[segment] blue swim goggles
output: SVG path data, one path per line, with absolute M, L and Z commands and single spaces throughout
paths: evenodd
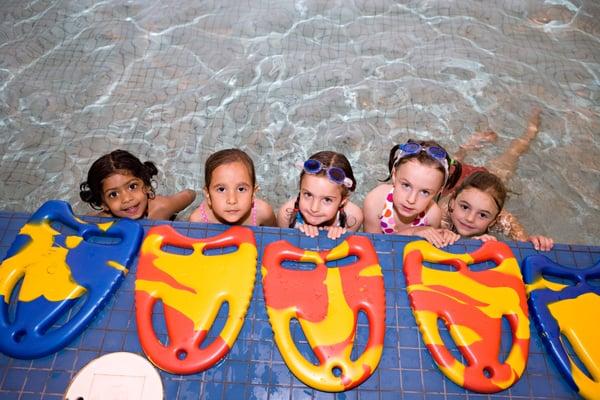
M 444 169 L 445 173 L 445 182 L 448 177 L 449 171 L 449 166 L 447 158 L 448 156 L 447 152 L 442 148 L 438 146 L 423 146 L 418 143 L 412 142 L 408 142 L 401 145 L 396 151 L 394 158 L 394 166 L 396 166 L 401 159 L 406 157 L 424 152 L 436 161 L 440 163 Z
M 353 184 L 352 180 L 346 176 L 344 170 L 338 167 L 332 167 L 326 168 L 320 161 L 313 159 L 309 159 L 304 162 L 303 167 L 304 171 L 309 174 L 317 174 L 322 171 L 325 171 L 327 177 L 331 182 L 342 185 L 348 188 L 351 188 Z

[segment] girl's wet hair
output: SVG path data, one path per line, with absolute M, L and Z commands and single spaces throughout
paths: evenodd
M 498 176 L 486 171 L 477 171 L 468 176 L 454 191 L 451 198 L 454 199 L 463 191 L 470 188 L 475 188 L 490 195 L 493 199 L 498 209 L 498 214 L 503 209 L 507 196 L 507 190 L 503 182 Z
M 342 198 L 346 198 L 349 194 L 349 192 L 354 191 L 356 187 L 356 180 L 354 176 L 350 162 L 343 154 L 332 151 L 321 151 L 310 156 L 309 159 L 317 160 L 325 167 L 315 175 L 326 177 L 326 168 L 336 167 L 342 169 L 344 172 L 346 177 L 352 181 L 352 185 L 349 188 L 344 185 L 340 185 L 342 192 Z M 299 212 L 299 206 L 300 194 L 299 192 L 294 205 L 294 209 L 290 216 L 289 227 L 293 228 L 296 222 L 297 213 Z M 339 221 L 341 227 L 346 227 L 347 217 L 342 206 L 339 211 Z M 306 173 L 303 168 L 300 175 L 300 187 L 303 178 Z
M 210 155 L 205 162 L 205 168 L 204 172 L 205 176 L 205 187 L 209 189 L 212 178 L 212 174 L 216 168 L 222 165 L 236 162 L 240 162 L 246 166 L 251 178 L 253 188 L 256 184 L 256 180 L 254 164 L 252 160 L 244 151 L 234 148 L 217 151 Z
M 404 156 L 397 160 L 395 157 L 396 153 L 403 144 L 396 144 L 390 151 L 388 165 L 389 174 L 382 182 L 390 181 L 394 169 L 407 162 L 414 159 L 425 165 L 433 166 L 441 172 L 445 178 L 446 171 L 439 161 L 430 156 L 427 152 L 421 151 L 417 153 Z M 462 166 L 460 162 L 452 159 L 446 150 L 446 159 L 449 167 L 448 175 L 443 189 L 450 189 L 454 187 L 460 178 L 462 171 Z M 416 143 L 424 147 L 438 147 L 445 150 L 444 148 L 434 141 L 417 141 L 410 139 L 406 143 Z
M 152 177 L 157 175 L 158 171 L 154 163 L 150 161 L 142 162 L 135 156 L 127 151 L 118 149 L 104 155 L 95 161 L 89 169 L 86 181 L 80 184 L 80 196 L 81 200 L 89 204 L 94 209 L 101 210 L 103 202 L 102 197 L 102 184 L 105 179 L 116 173 L 133 176 L 142 180 L 149 191 L 149 197 L 154 197 L 154 189 L 152 185 Z

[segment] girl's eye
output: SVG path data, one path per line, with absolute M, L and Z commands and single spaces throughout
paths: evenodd
M 424 191 L 421 191 L 422 196 L 424 197 L 428 197 L 430 194 L 430 192 L 426 190 L 422 190 Z
M 480 218 L 484 219 L 488 219 L 489 217 L 490 216 L 486 213 L 480 213 Z
M 118 195 L 118 193 L 114 191 L 110 192 L 109 192 L 107 196 L 108 198 L 113 199 L 117 197 Z
M 308 192 L 303 192 L 302 195 L 304 198 L 308 198 L 307 199 L 312 197 L 312 194 Z
M 249 189 L 248 188 L 244 186 L 240 186 L 239 188 L 238 186 L 238 191 L 241 192 L 245 192 Z
M 136 183 L 132 183 L 129 185 L 129 189 L 132 190 L 136 190 L 138 186 L 138 184 Z
M 468 210 L 468 206 L 463 204 L 460 204 L 459 207 L 464 210 L 466 210 L 464 211 Z
M 226 190 L 225 189 L 224 187 L 217 187 L 215 190 L 217 191 L 215 192 L 222 193 Z
M 325 204 L 331 204 L 333 201 L 333 199 L 331 198 L 325 197 L 323 200 Z

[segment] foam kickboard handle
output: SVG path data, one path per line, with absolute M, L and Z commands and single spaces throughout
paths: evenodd
M 444 252 L 425 241 L 407 243 L 404 250 L 404 271 L 410 304 L 424 341 L 435 362 L 443 373 L 456 384 L 467 389 L 483 393 L 492 393 L 504 390 L 514 384 L 524 372 L 527 363 L 530 335 L 528 312 L 525 290 L 518 263 L 508 246 L 501 242 L 487 242 L 477 250 L 469 254 L 456 254 Z M 512 333 L 512 346 L 506 360 L 499 360 L 503 317 L 508 320 Z M 443 340 L 437 324 L 439 318 L 444 322 L 453 341 L 467 364 L 457 359 L 447 347 Z M 471 270 L 468 265 L 492 261 L 497 266 L 484 270 Z M 426 266 L 425 262 L 433 264 L 443 264 L 451 266 L 451 270 Z
M 288 367 L 300 381 L 321 391 L 339 392 L 358 386 L 373 374 L 381 358 L 385 328 L 385 293 L 383 277 L 376 253 L 368 237 L 355 235 L 350 237 L 331 250 L 317 252 L 300 249 L 284 241 L 279 241 L 269 244 L 265 249 L 262 268 L 264 296 L 270 323 L 280 352 Z M 369 336 L 365 350 L 353 360 L 351 354 L 354 346 L 359 312 L 363 312 L 368 319 Z M 297 320 L 318 362 L 314 364 L 301 353 L 293 338 L 290 323 L 293 318 Z M 282 266 L 285 261 L 314 263 L 315 268 L 311 270 L 294 270 Z M 357 261 L 337 267 L 328 267 L 325 263 L 355 257 Z
M 235 343 L 249 306 L 256 277 L 257 250 L 253 232 L 248 228 L 235 226 L 216 236 L 203 239 L 186 237 L 167 224 L 150 229 L 142 245 L 135 286 L 136 321 L 141 345 L 148 358 L 158 367 L 168 372 L 179 374 L 193 374 L 208 369 L 224 357 Z M 168 337 L 167 345 L 161 342 L 152 321 L 155 305 L 161 300 Z M 227 301 L 229 313 L 223 327 L 216 337 L 209 342 L 207 336 L 221 308 Z M 181 254 L 165 250 L 166 246 L 189 250 L 192 254 Z M 217 254 L 205 255 L 208 250 L 215 250 Z M 232 247 L 236 251 L 225 251 Z
M 597 325 L 600 320 L 600 288 L 598 284 L 600 277 L 600 262 L 588 268 L 582 269 L 569 268 L 558 264 L 541 255 L 533 255 L 525 258 L 523 265 L 523 273 L 529 296 L 529 305 L 537 328 L 545 346 L 562 375 L 572 388 L 584 398 L 591 399 L 600 399 L 600 330 Z M 565 346 L 567 342 L 574 353 L 570 355 Z
M 41 357 L 60 350 L 81 333 L 110 298 L 126 274 L 138 251 L 143 235 L 143 229 L 137 222 L 126 219 L 99 224 L 88 224 L 73 215 L 70 205 L 62 201 L 53 200 L 45 203 L 35 212 L 21 229 L 0 267 L 0 295 L 3 301 L 0 307 L 0 351 L 12 357 L 28 359 Z M 62 233 L 56 229 L 60 224 L 70 232 Z

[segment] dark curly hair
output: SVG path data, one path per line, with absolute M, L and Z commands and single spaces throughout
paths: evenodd
M 149 191 L 149 197 L 154 197 L 154 189 L 152 185 L 152 177 L 157 175 L 158 171 L 154 163 L 149 161 L 142 163 L 138 158 L 127 151 L 118 149 L 104 155 L 95 161 L 89 169 L 86 181 L 80 184 L 80 196 L 81 200 L 89 204 L 94 209 L 101 210 L 103 202 L 102 197 L 102 182 L 108 177 L 116 173 L 121 173 L 131 175 L 142 180 Z

